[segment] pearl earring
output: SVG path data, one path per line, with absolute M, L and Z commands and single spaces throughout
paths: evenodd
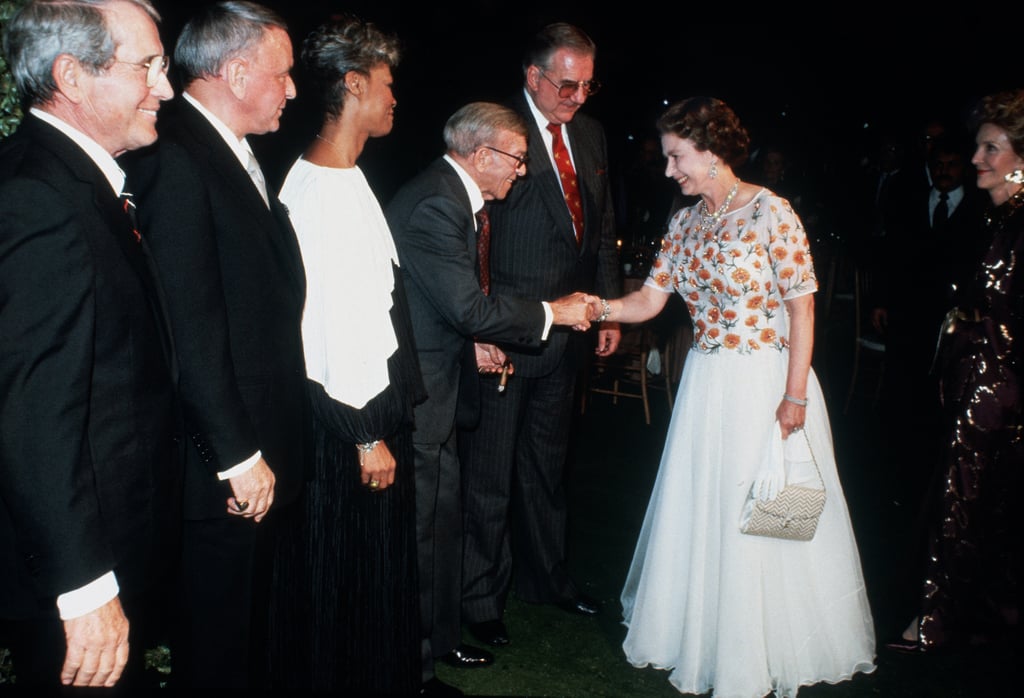
M 1005 182 L 1016 184 L 1024 184 L 1024 170 L 1020 169 L 1017 169 L 1012 172 L 1004 176 Z
M 717 162 L 712 162 L 712 163 L 709 169 L 709 178 L 713 179 L 717 178 L 718 174 Z

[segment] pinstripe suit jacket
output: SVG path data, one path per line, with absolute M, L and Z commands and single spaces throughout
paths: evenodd
M 575 291 L 593 292 L 604 297 L 617 297 L 622 292 L 609 173 L 606 138 L 602 126 L 587 115 L 578 113 L 567 127 L 569 143 L 575 161 L 584 210 L 584 232 L 581 246 L 577 245 L 573 225 L 551 159 L 522 92 L 508 103 L 527 120 L 529 129 L 529 173 L 518 180 L 505 200 L 491 205 L 491 293 L 498 296 L 512 296 L 531 300 L 554 299 Z M 519 376 L 540 377 L 551 372 L 567 350 L 577 350 L 582 347 L 581 336 L 564 327 L 553 327 L 545 345 L 529 349 L 507 349 Z
M 452 166 L 443 159 L 438 159 L 400 189 L 387 208 L 386 215 L 399 252 L 422 373 L 429 398 L 416 408 L 415 440 L 420 443 L 442 443 L 452 430 L 461 385 L 463 396 L 471 393 L 477 381 L 475 361 L 466 356 L 475 337 L 483 341 L 507 341 L 526 347 L 538 347 L 544 324 L 544 313 L 540 302 L 530 302 L 497 294 L 484 295 L 479 287 L 475 220 L 465 188 Z

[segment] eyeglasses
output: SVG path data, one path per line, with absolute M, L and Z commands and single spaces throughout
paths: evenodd
M 562 99 L 567 99 L 576 94 L 576 92 L 582 89 L 587 96 L 591 96 L 597 93 L 601 89 L 601 84 L 598 80 L 577 81 L 565 81 L 557 83 L 547 76 L 543 70 L 539 70 L 540 74 L 551 84 L 558 89 L 558 96 Z
M 159 80 L 160 76 L 168 71 L 170 62 L 170 57 L 166 55 L 159 55 L 149 57 L 140 62 L 132 62 L 116 60 L 113 62 L 146 69 L 146 84 L 148 88 L 152 88 L 156 86 Z
M 516 161 L 516 169 L 526 168 L 528 164 L 528 155 L 518 156 L 513 154 L 488 145 L 483 145 L 479 147 L 491 150 L 511 158 Z

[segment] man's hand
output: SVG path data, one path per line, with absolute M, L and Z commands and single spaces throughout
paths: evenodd
M 123 612 L 119 599 L 116 597 L 99 608 L 83 616 L 64 621 L 67 650 L 60 680 L 65 685 L 101 687 L 113 687 L 121 676 L 129 655 L 129 645 L 128 641 L 129 623 Z
M 253 467 L 241 474 L 229 479 L 233 494 L 227 501 L 227 510 L 229 514 L 253 519 L 258 523 L 263 519 L 272 504 L 274 497 L 275 476 L 265 460 L 261 457 Z
M 508 362 L 507 356 L 500 348 L 493 344 L 475 343 L 474 346 L 477 366 L 480 373 L 501 373 Z M 509 374 L 513 373 L 514 370 L 509 362 Z
M 553 315 L 553 324 L 570 326 L 579 331 L 590 329 L 590 303 L 595 299 L 591 296 L 578 291 L 553 301 L 549 302 Z
M 598 339 L 595 351 L 596 355 L 604 357 L 612 355 L 617 349 L 621 339 L 621 331 L 619 322 L 602 322 L 598 334 Z

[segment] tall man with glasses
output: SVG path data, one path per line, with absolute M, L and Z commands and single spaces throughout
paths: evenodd
M 461 616 L 462 512 L 460 497 L 460 470 L 455 436 L 456 424 L 475 421 L 479 400 L 478 373 L 497 374 L 512 370 L 504 353 L 490 342 L 500 341 L 526 348 L 542 346 L 552 325 L 588 327 L 584 307 L 588 295 L 574 294 L 547 303 L 491 293 L 488 262 L 490 231 L 485 202 L 503 200 L 527 169 L 527 125 L 514 110 L 494 103 L 478 102 L 465 105 L 453 114 L 444 127 L 446 153 L 400 189 L 385 212 L 399 252 L 421 368 L 429 397 L 415 409 L 415 452 L 418 546 L 424 638 L 424 686 L 435 684 L 433 665 L 436 657 L 455 667 L 487 666 L 493 660 L 489 652 L 461 644 Z
M 180 435 L 174 391 L 174 355 L 161 291 L 150 258 L 147 236 L 131 217 L 131 186 L 114 157 L 157 140 L 156 120 L 161 101 L 171 99 L 155 9 L 147 0 L 32 0 L 5 27 L 4 50 L 21 98 L 31 108 L 15 134 L 0 146 L 0 420 L 0 617 L 12 650 L 17 688 L 33 695 L 56 695 L 64 685 L 119 688 L 126 695 L 142 695 L 147 620 L 163 596 L 162 582 L 173 563 L 180 517 Z
M 513 575 L 519 596 L 528 602 L 557 604 L 571 612 L 593 616 L 599 606 L 575 587 L 566 569 L 566 503 L 564 477 L 576 381 L 586 347 L 585 337 L 556 327 L 543 345 L 505 349 L 517 371 L 503 392 L 484 386 L 478 428 L 460 434 L 465 528 L 462 614 L 477 640 L 496 646 L 510 641 L 502 618 Z M 597 121 L 577 112 L 600 85 L 594 79 L 595 44 L 581 29 L 561 22 L 544 27 L 529 43 L 523 64 L 525 87 L 510 103 L 528 123 L 530 176 L 517 185 L 503 203 L 492 207 L 491 290 L 494 295 L 533 299 L 557 297 L 576 290 L 617 297 L 621 290 L 605 135 Z M 616 350 L 621 335 L 617 326 L 602 322 L 597 331 L 597 354 L 607 356 Z
M 283 207 L 268 187 L 246 137 L 278 130 L 282 110 L 295 95 L 292 45 L 283 20 L 266 8 L 249 2 L 223 2 L 205 7 L 187 22 L 178 39 L 173 59 L 185 91 L 160 117 L 160 143 L 125 164 L 137 182 L 139 211 L 165 284 L 174 337 L 180 357 L 181 391 L 187 429 L 183 550 L 176 621 L 172 635 L 172 684 L 182 690 L 222 688 L 237 691 L 261 685 L 273 542 L 286 506 L 298 498 L 305 475 L 306 408 L 305 373 L 300 326 L 306 283 L 295 236 Z

